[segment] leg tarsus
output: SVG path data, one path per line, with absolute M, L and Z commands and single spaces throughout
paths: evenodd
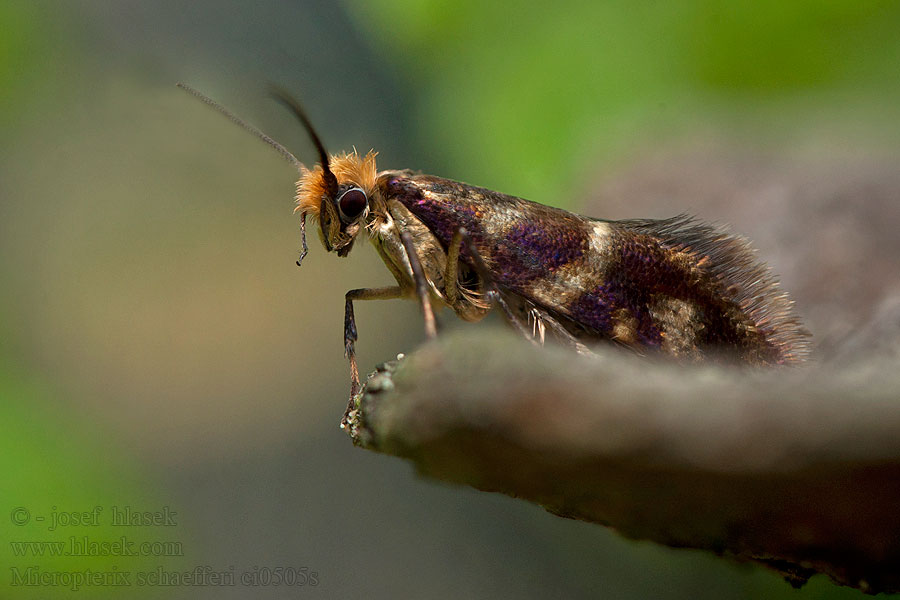
M 355 399 L 360 390 L 361 386 L 355 351 L 355 343 L 358 337 L 353 306 L 353 300 L 390 299 L 401 297 L 401 289 L 397 286 L 382 288 L 365 288 L 350 290 L 345 295 L 344 338 L 344 353 L 350 364 L 351 377 L 350 400 L 341 422 L 342 427 L 346 426 L 350 413 L 354 409 Z
M 345 356 L 347 358 L 354 354 L 354 343 L 358 339 L 352 300 L 349 293 L 345 298 L 344 336 Z
M 341 420 L 341 428 L 345 428 L 348 426 L 351 413 L 355 408 L 356 397 L 360 389 L 360 380 L 354 344 L 357 339 L 357 333 L 353 308 L 352 299 L 349 292 L 345 299 L 344 342 L 344 356 L 349 360 L 351 380 L 350 392 L 347 406 Z

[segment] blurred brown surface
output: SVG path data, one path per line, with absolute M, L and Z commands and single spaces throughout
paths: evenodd
M 765 564 L 800 586 L 813 574 L 824 573 L 837 583 L 872 593 L 900 591 L 900 510 L 900 409 L 896 400 L 900 381 L 893 359 L 882 357 L 844 369 L 825 367 L 748 371 L 712 366 L 691 368 L 642 358 L 610 348 L 600 348 L 597 356 L 583 357 L 557 346 L 538 349 L 506 331 L 486 329 L 432 341 L 401 361 L 395 373 L 374 375 L 361 402 L 354 441 L 366 448 L 410 459 L 422 475 L 529 500 L 558 515 L 609 526 L 625 536 L 677 547 L 697 548 Z

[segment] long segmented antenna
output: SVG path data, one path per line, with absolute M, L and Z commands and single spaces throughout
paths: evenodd
M 282 145 L 257 128 L 246 122 L 213 100 L 197 90 L 179 81 L 176 86 L 184 90 L 225 116 L 235 124 L 254 135 L 273 148 L 300 171 L 303 167 L 303 163 Z M 301 214 L 300 226 L 302 250 L 296 263 L 299 267 L 308 252 L 308 247 L 306 239 L 306 214 Z M 312 129 L 304 115 L 301 119 L 321 154 L 325 152 L 318 137 Z M 323 165 L 327 174 L 334 178 L 327 166 L 327 157 Z M 335 195 L 338 188 L 335 179 Z M 278 99 L 284 101 L 283 97 Z
M 319 153 L 320 161 L 323 171 L 323 178 L 326 184 L 326 190 L 330 198 L 334 198 L 337 196 L 338 186 L 337 179 L 330 169 L 329 162 L 330 162 L 329 155 L 325 149 L 319 137 L 298 101 L 283 89 L 276 86 L 270 86 L 270 94 L 293 112 L 295 116 L 299 119 L 306 130 Z
M 298 170 L 304 165 L 293 154 L 282 145 L 257 128 L 244 121 L 228 110 L 213 100 L 197 90 L 183 83 L 180 82 L 175 85 L 184 90 L 227 117 L 231 121 L 257 137 L 280 153 L 283 157 L 295 166 Z

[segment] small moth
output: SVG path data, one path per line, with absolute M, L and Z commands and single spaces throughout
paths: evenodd
M 299 104 L 282 91 L 273 94 L 299 118 L 319 153 L 320 163 L 310 170 L 281 145 L 197 91 L 178 84 L 272 146 L 299 169 L 295 210 L 300 214 L 302 249 L 298 266 L 307 252 L 305 233 L 307 219 L 317 222 L 324 249 L 345 258 L 360 235 L 369 239 L 398 283 L 392 287 L 351 289 L 345 296 L 344 345 L 351 372 L 351 405 L 361 386 L 353 347 L 358 337 L 352 303 L 357 300 L 412 298 L 421 303 L 428 338 L 437 335 L 433 308 L 447 306 L 465 321 L 479 321 L 495 306 L 524 337 L 543 344 L 546 332 L 581 351 L 603 340 L 646 354 L 662 354 L 691 362 L 723 356 L 754 365 L 783 365 L 803 362 L 808 352 L 808 335 L 767 266 L 756 258 L 747 240 L 684 215 L 668 219 L 605 220 L 584 216 L 486 189 L 408 170 L 377 171 L 374 152 L 329 155 Z

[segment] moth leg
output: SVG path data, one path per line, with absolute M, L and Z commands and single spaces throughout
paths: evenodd
M 464 245 L 471 260 L 476 273 L 482 281 L 482 285 L 485 291 L 485 298 L 491 303 L 500 307 L 509 323 L 511 323 L 518 333 L 536 345 L 541 345 L 529 332 L 513 312 L 503 297 L 484 260 L 465 228 L 459 228 L 454 234 L 451 243 L 451 252 L 454 245 L 458 248 L 460 242 Z M 459 242 L 453 242 L 459 238 Z
M 357 340 L 357 331 L 353 307 L 353 300 L 395 299 L 403 296 L 400 286 L 392 286 L 381 288 L 365 288 L 350 290 L 345 295 L 344 337 L 345 357 L 349 360 L 351 375 L 351 387 L 349 404 L 342 420 L 342 427 L 346 424 L 350 412 L 353 408 L 354 400 L 360 389 L 360 381 L 354 345 Z
M 532 337 L 534 338 L 539 336 L 540 342 L 543 345 L 545 341 L 545 326 L 542 311 L 532 306 L 528 311 L 529 320 L 532 322 Z
M 535 339 L 516 316 L 495 286 L 494 288 L 486 291 L 485 296 L 491 304 L 499 305 L 507 320 L 517 331 L 523 337 L 527 339 L 537 346 L 541 346 L 542 343 Z
M 535 319 L 540 321 L 544 326 L 548 326 L 559 339 L 573 347 L 577 351 L 582 354 L 593 354 L 588 347 L 581 342 L 570 332 L 555 318 L 547 312 L 536 307 L 532 307 L 531 312 Z
M 447 300 L 447 304 L 451 306 L 455 306 L 458 296 L 458 264 L 460 252 L 460 247 L 463 241 L 465 230 L 459 227 L 453 234 L 447 253 L 447 262 L 444 279 L 444 292 Z
M 401 232 L 401 240 L 406 250 L 412 272 L 417 294 L 421 303 L 424 317 L 426 338 L 433 339 L 437 336 L 436 327 L 436 321 L 429 296 L 428 283 L 417 254 L 410 234 L 405 230 Z

